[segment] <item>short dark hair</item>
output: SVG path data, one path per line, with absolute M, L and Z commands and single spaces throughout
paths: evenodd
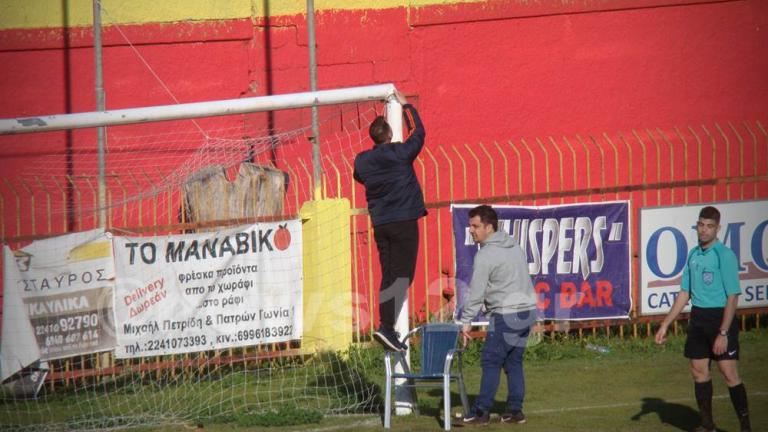
M 699 218 L 715 220 L 719 225 L 721 216 L 719 210 L 712 206 L 707 206 L 702 208 L 699 214 Z
M 494 231 L 498 231 L 498 216 L 495 210 L 491 206 L 487 205 L 480 205 L 470 210 L 469 215 L 470 219 L 476 216 L 479 216 L 482 223 L 486 225 L 492 224 Z
M 371 138 L 375 144 L 380 144 L 388 142 L 391 138 L 391 127 L 383 116 L 377 116 L 371 123 L 369 129 L 369 134 Z

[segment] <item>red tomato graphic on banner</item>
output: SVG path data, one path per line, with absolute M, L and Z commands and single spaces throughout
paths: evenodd
M 291 240 L 291 236 L 290 232 L 287 228 L 287 224 L 282 224 L 284 225 L 279 225 L 279 228 L 276 232 L 274 236 L 274 241 L 275 247 L 279 250 L 286 250 L 290 246 Z

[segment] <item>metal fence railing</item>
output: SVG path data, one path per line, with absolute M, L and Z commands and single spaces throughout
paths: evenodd
M 416 277 L 408 300 L 412 322 L 450 319 L 454 302 L 454 262 L 450 209 L 451 203 L 485 203 L 538 205 L 615 200 L 630 200 L 633 220 L 639 220 L 639 209 L 647 207 L 768 198 L 768 132 L 761 121 L 742 121 L 683 127 L 635 129 L 625 133 L 601 133 L 567 136 L 545 136 L 487 143 L 437 145 L 428 142 L 414 166 L 424 188 L 429 214 L 420 221 L 421 241 Z M 3 178 L 0 182 L 0 238 L 14 249 L 36 239 L 97 226 L 96 184 L 93 178 L 72 176 L 58 183 L 55 189 L 45 188 L 39 178 Z M 354 332 L 359 340 L 366 340 L 377 318 L 378 267 L 372 231 L 362 188 L 352 180 L 354 154 L 349 151 L 322 156 L 324 196 L 331 198 L 348 198 L 351 204 L 353 310 Z M 162 190 L 140 199 L 127 199 L 137 191 L 151 189 L 161 178 L 138 168 L 128 175 L 108 175 L 108 227 L 116 232 L 163 234 L 178 233 L 203 226 L 185 221 L 178 190 Z M 593 321 L 575 323 L 545 322 L 540 329 L 547 331 L 574 331 L 580 336 L 601 334 L 618 337 L 651 335 L 653 322 L 661 317 L 638 317 L 634 310 L 629 320 Z M 307 154 L 280 166 L 293 179 L 291 184 L 311 187 L 310 159 Z M 639 304 L 639 225 L 632 223 L 632 290 L 635 305 Z M 289 188 L 285 200 L 285 213 L 292 216 L 313 193 L 295 186 Z M 64 375 L 52 374 L 65 382 L 74 378 L 73 368 L 107 367 L 96 355 L 93 360 L 73 360 L 60 368 Z M 760 326 L 764 309 L 741 311 L 742 326 Z M 229 220 L 204 224 L 208 227 L 246 221 Z

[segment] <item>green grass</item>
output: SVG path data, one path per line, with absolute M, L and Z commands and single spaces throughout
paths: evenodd
M 658 347 L 648 339 L 628 340 L 611 339 L 592 341 L 612 348 L 609 354 L 600 354 L 584 349 L 584 342 L 573 340 L 546 341 L 531 347 L 527 353 L 525 367 L 527 390 L 525 409 L 528 421 L 525 425 L 505 425 L 498 423 L 498 417 L 493 418 L 491 425 L 479 429 L 485 431 L 518 430 L 527 432 L 542 431 L 646 431 L 650 432 L 690 430 L 699 423 L 693 393 L 693 386 L 686 360 L 682 355 L 683 336 L 671 338 L 666 346 Z M 749 392 L 753 431 L 768 430 L 768 412 L 760 407 L 768 406 L 768 378 L 763 369 L 768 353 L 768 331 L 752 331 L 741 334 L 742 357 L 740 372 Z M 420 390 L 418 394 L 420 414 L 393 418 L 393 430 L 441 430 L 442 398 L 440 388 Z M 267 429 L 272 431 L 335 430 L 372 431 L 382 430 L 380 416 L 327 417 L 315 425 Z M 717 371 L 713 369 L 715 396 L 713 403 L 715 419 L 721 431 L 738 431 L 738 426 L 725 384 Z M 480 369 L 475 346 L 470 348 L 469 357 L 465 363 L 465 375 L 471 402 L 479 391 Z M 204 429 L 212 431 L 239 431 L 264 430 L 206 424 Z M 502 384 L 497 395 L 496 413 L 501 410 L 506 388 L 502 374 Z M 460 411 L 458 394 L 454 390 L 451 401 L 455 412 Z M 455 425 L 454 430 L 474 429 Z M 154 430 L 179 430 L 171 428 Z
M 119 417 L 144 413 L 150 418 L 156 416 L 178 424 L 138 430 L 155 431 L 187 430 L 200 424 L 205 430 L 226 432 L 267 430 L 271 431 L 338 430 L 370 431 L 382 430 L 380 413 L 321 417 L 327 406 L 348 406 L 360 401 L 369 401 L 359 407 L 363 413 L 383 403 L 378 393 L 383 387 L 383 356 L 380 347 L 356 349 L 344 356 L 333 355 L 313 360 L 323 373 L 312 377 L 309 384 L 322 386 L 339 381 L 346 383 L 332 392 L 298 391 L 291 405 L 273 405 L 266 411 L 261 408 L 266 394 L 283 384 L 307 381 L 302 368 L 264 370 L 257 380 L 251 374 L 229 373 L 213 379 L 165 386 L 152 380 L 139 389 L 128 385 L 124 391 L 112 389 L 101 394 L 58 394 L 49 398 L 42 406 L 34 404 L 15 406 L 24 409 L 42 408 L 48 420 L 66 421 L 74 427 L 88 425 L 90 419 L 75 412 L 112 413 L 111 419 L 93 417 L 93 427 L 115 427 L 135 425 L 135 419 Z M 501 425 L 496 417 L 484 431 L 517 429 L 524 431 L 679 431 L 692 429 L 698 422 L 687 360 L 682 357 L 683 336 L 674 337 L 664 346 L 657 346 L 649 339 L 571 339 L 558 334 L 555 340 L 548 338 L 529 347 L 525 359 L 527 395 L 524 409 L 529 420 L 526 425 Z M 768 412 L 760 407 L 768 406 L 768 377 L 762 369 L 768 354 L 768 330 L 741 333 L 742 357 L 739 368 L 749 393 L 754 430 L 768 430 Z M 418 391 L 420 414 L 393 418 L 393 430 L 441 430 L 442 391 L 438 387 Z M 714 408 L 716 421 L 723 431 L 737 431 L 737 424 L 723 380 L 715 369 L 713 373 L 715 393 Z M 482 342 L 476 341 L 466 350 L 464 366 L 470 402 L 478 394 L 480 377 L 479 352 Z M 506 388 L 503 374 L 494 412 L 502 411 Z M 610 353 L 602 354 L 584 349 L 588 341 L 609 347 Z M 20 424 L 20 415 L 0 416 L 0 425 Z M 452 401 L 454 413 L 460 412 L 459 398 L 454 386 Z M 465 429 L 457 424 L 455 430 Z

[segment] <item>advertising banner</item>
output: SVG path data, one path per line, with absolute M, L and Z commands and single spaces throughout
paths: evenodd
M 49 360 L 102 351 L 112 350 L 115 345 L 113 305 L 114 275 L 110 235 L 99 229 L 34 241 L 30 245 L 13 252 L 6 248 L 4 255 L 4 286 L 3 343 L 2 347 L 3 357 L 10 356 L 26 358 L 36 352 L 39 360 Z
M 302 335 L 302 302 L 303 284 L 301 222 L 297 220 L 263 223 L 209 233 L 151 237 L 114 237 L 116 279 L 115 312 L 118 321 L 116 357 L 127 358 L 201 351 L 300 339 Z
M 0 339 L 0 382 L 4 382 L 18 372 L 38 361 L 40 357 L 40 350 L 26 310 L 22 298 L 22 293 L 18 286 L 21 276 L 12 250 L 8 246 L 3 246 L 3 296 L 2 335 Z
M 612 202 L 534 207 L 526 206 L 493 206 L 499 217 L 499 229 L 508 232 L 526 253 L 537 297 L 538 319 L 578 320 L 627 317 L 631 309 L 630 283 L 631 279 L 630 250 L 629 202 Z M 456 205 L 452 207 L 454 241 L 456 254 L 457 310 L 458 317 L 467 297 L 474 257 L 479 247 L 473 241 L 469 233 L 469 211 L 477 205 Z
M 644 208 L 640 211 L 641 260 L 640 311 L 642 315 L 666 314 L 670 309 L 680 289 L 680 283 L 688 254 L 697 244 L 696 222 L 700 211 L 707 203 L 687 206 Z M 719 240 L 736 254 L 739 265 L 739 276 L 742 292 L 739 301 L 739 308 L 768 307 L 768 201 L 745 201 L 713 204 L 721 213 Z M 684 311 L 690 311 L 690 302 Z

